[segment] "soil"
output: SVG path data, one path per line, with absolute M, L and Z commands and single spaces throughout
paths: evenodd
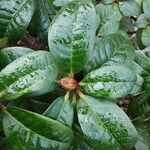
M 44 44 L 44 43 L 39 40 L 39 38 L 31 36 L 28 32 L 26 32 L 21 40 L 18 41 L 16 45 L 19 46 L 27 47 L 32 49 L 35 50 L 44 50 L 48 49 L 48 46 Z

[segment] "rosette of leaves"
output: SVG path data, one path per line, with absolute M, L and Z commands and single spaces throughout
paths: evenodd
M 97 150 L 101 149 L 106 150 L 110 149 L 115 150 L 121 150 L 132 149 L 135 145 L 138 139 L 136 130 L 130 119 L 120 107 L 116 103 L 119 98 L 132 94 L 136 94 L 140 92 L 144 80 L 134 70 L 129 67 L 130 62 L 128 60 L 135 58 L 135 52 L 131 43 L 123 36 L 116 34 L 95 41 L 95 37 L 97 25 L 97 18 L 95 8 L 91 0 L 82 0 L 84 1 L 75 0 L 62 7 L 59 12 L 53 20 L 49 28 L 48 35 L 48 40 L 50 52 L 44 51 L 32 51 L 31 49 L 14 47 L 2 49 L 0 55 L 1 59 L 6 58 L 5 63 L 1 62 L 2 66 L 0 74 L 0 100 L 12 102 L 21 98 L 25 98 L 42 95 L 51 92 L 59 87 L 64 89 L 67 92 L 56 98 L 43 114 L 39 114 L 32 111 L 8 105 L 0 107 L 3 112 L 3 126 L 4 132 L 8 140 L 13 144 L 15 149 L 47 150 L 52 149 L 58 150 L 77 149 L 89 149 Z M 90 69 L 86 70 L 88 64 Z
M 150 40 L 149 42 L 150 34 L 150 15 L 149 11 L 150 7 L 150 1 L 148 0 L 144 0 L 143 3 L 143 11 L 144 13 L 140 15 L 136 22 L 136 26 L 138 27 L 137 37 L 139 46 L 143 48 L 144 47 L 150 46 Z
M 103 36 L 109 35 L 116 32 L 120 33 L 119 27 L 120 29 L 120 22 L 123 16 L 129 17 L 134 16 L 139 16 L 141 9 L 139 3 L 138 3 L 134 0 L 121 1 L 117 0 L 102 0 L 102 3 L 96 5 L 96 8 L 97 14 L 99 18 L 100 22 L 98 30 L 98 35 Z M 121 34 L 123 31 L 121 30 L 122 31 Z

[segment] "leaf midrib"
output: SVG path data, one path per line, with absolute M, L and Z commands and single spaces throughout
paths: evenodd
M 53 140 L 43 136 L 44 135 L 41 135 L 38 133 L 25 126 L 25 125 L 20 122 L 18 121 L 20 120 L 18 120 L 6 110 L 4 112 L 7 116 L 8 114 L 8 118 L 10 116 L 13 120 L 19 124 L 24 128 L 26 128 L 29 132 L 33 132 L 33 133 L 38 135 L 49 140 L 58 142 L 59 143 L 64 143 L 68 144 L 69 142 L 68 143 L 66 142 L 59 141 Z M 43 117 L 44 117 L 44 116 L 43 115 Z
M 6 88 L 0 92 L 0 97 L 4 95 L 2 94 L 5 94 L 5 91 L 7 91 L 11 85 L 12 85 L 18 82 L 21 78 L 25 77 L 30 74 L 39 70 L 43 70 L 48 67 L 49 69 L 50 64 L 49 64 L 45 66 L 39 69 L 39 68 L 36 69 L 31 71 L 31 72 L 20 77 L 15 81 L 8 85 L 4 87 L 6 87 Z M 51 69 L 51 68 L 50 67 L 50 69 Z
M 126 39 L 125 39 L 121 42 L 125 44 L 121 44 L 120 45 L 112 54 L 101 66 L 102 67 L 110 61 L 116 54 L 120 52 L 119 50 L 123 47 L 126 47 L 126 43 L 125 43 Z
M 99 120 L 100 120 L 103 126 L 106 127 L 107 131 L 111 134 L 109 135 L 113 135 L 112 136 L 120 146 L 124 149 L 124 146 L 120 143 L 119 142 L 111 132 L 107 127 L 106 125 L 100 118 L 97 114 L 95 110 L 93 108 L 88 102 L 86 99 L 86 98 L 83 99 L 91 109 L 98 119 Z
M 74 27 L 74 23 L 75 23 L 77 18 L 77 14 L 76 10 L 78 9 L 80 2 L 78 2 L 78 4 L 76 6 L 75 10 L 75 14 L 74 19 L 72 23 L 71 36 L 71 42 L 72 40 L 71 44 L 72 42 L 71 47 L 71 52 L 70 65 L 70 74 L 73 75 L 74 74 L 73 69 L 73 52 L 74 54 L 73 48 L 74 34 L 73 33 Z
M 13 19 L 17 16 L 24 6 L 25 5 L 30 1 L 32 0 L 27 0 L 23 2 L 21 6 L 20 4 L 20 6 L 12 16 L 12 17 L 9 21 L 6 27 L 5 35 L 6 35 L 8 28 L 9 27 L 11 22 L 13 21 L 11 20 L 15 20 Z

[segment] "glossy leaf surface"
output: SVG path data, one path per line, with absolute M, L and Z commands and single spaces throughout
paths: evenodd
M 92 97 L 88 96 L 85 96 L 78 101 L 77 108 L 79 122 L 83 132 L 84 133 L 86 137 L 90 138 L 89 143 L 90 144 L 92 145 L 94 150 L 99 150 L 99 148 L 106 150 L 110 149 L 113 150 L 119 150 L 132 149 L 137 140 L 137 134 L 136 130 L 130 121 L 130 120 L 127 115 L 123 112 L 123 110 L 119 108 L 116 104 L 110 102 L 105 99 L 96 99 Z
M 119 30 L 119 21 L 114 20 L 110 20 L 106 22 L 99 30 L 99 36 L 103 36 L 101 37 L 105 36 L 115 33 Z
M 138 18 L 136 22 L 136 26 L 139 28 L 143 28 L 147 27 L 148 23 L 147 19 L 145 15 L 146 14 L 141 14 Z
M 57 6 L 63 6 L 73 1 L 74 0 L 54 0 L 53 4 Z
M 36 8 L 33 18 L 32 23 L 33 29 L 35 33 L 41 40 L 47 44 L 48 36 L 47 38 L 48 34 L 48 29 L 52 20 L 54 17 L 56 12 L 54 11 L 56 11 L 54 6 L 49 4 L 48 1 L 49 0 L 36 0 L 35 3 Z
M 135 96 L 139 94 L 143 91 L 142 87 L 144 82 L 144 80 L 141 76 L 137 74 L 136 77 L 137 75 L 137 80 L 131 92 L 129 93 L 134 96 Z
M 25 94 L 26 94 L 38 95 L 46 93 L 52 90 L 53 90 L 55 81 L 57 76 L 57 69 L 51 56 L 49 52 L 43 51 L 40 51 L 36 52 L 32 52 L 21 57 L 11 63 L 3 69 L 0 73 L 0 96 L 7 100 L 12 100 L 20 97 Z
M 10 140 L 10 142 L 14 144 L 17 148 L 35 150 L 47 150 L 51 149 L 62 150 L 67 149 L 71 142 L 73 137 L 73 133 L 72 133 L 71 129 L 56 121 L 51 119 L 32 112 L 31 112 L 21 109 L 13 107 L 8 107 L 4 112 L 3 125 L 6 137 Z
M 122 16 L 121 12 L 120 12 L 117 4 L 115 3 L 114 3 L 110 5 L 105 5 L 101 3 L 97 5 L 96 6 L 96 11 L 100 18 L 100 24 L 104 24 L 105 23 L 109 20 L 115 20 L 120 21 L 122 17 Z
M 150 27 L 148 26 L 143 30 L 142 35 L 141 39 L 142 37 L 142 42 L 144 46 L 150 46 L 150 40 L 149 42 L 150 36 Z
M 112 34 L 112 35 L 107 36 L 103 38 L 97 38 L 95 42 L 95 46 L 94 47 L 93 52 L 89 57 L 89 61 L 85 67 L 84 71 L 88 72 L 92 71 L 92 70 L 100 68 L 102 66 L 106 65 L 110 62 L 113 61 L 117 62 L 120 57 L 122 61 L 123 60 L 127 58 L 130 58 L 130 60 L 133 60 L 135 56 L 134 48 L 133 47 L 131 43 L 124 37 L 120 35 L 116 34 Z M 120 65 L 120 61 L 119 59 L 119 63 Z
M 54 57 L 61 71 L 64 72 L 73 74 L 78 72 L 82 70 L 87 61 L 87 58 L 91 51 L 93 47 L 94 43 L 94 39 L 96 28 L 96 12 L 94 7 L 91 1 L 89 0 L 82 0 L 84 1 L 75 0 L 62 8 L 59 13 L 55 18 L 52 23 L 49 29 L 48 40 L 51 53 Z
M 0 51 L 0 66 L 3 68 L 7 66 L 7 65 L 15 60 L 20 57 L 31 52 L 33 52 L 33 50 L 28 48 L 22 47 L 8 47 L 6 48 L 5 48 L 1 50 Z
M 143 3 L 143 8 L 145 16 L 150 19 L 150 10 L 149 12 L 150 8 L 150 1 L 148 0 L 144 0 Z
M 103 0 L 101 1 L 105 4 L 110 4 L 114 2 L 116 0 Z
M 110 5 L 104 5 L 103 3 L 99 3 L 101 4 L 96 5 L 96 11 L 100 19 L 99 32 L 99 36 L 104 36 L 109 35 L 113 33 L 116 33 L 118 31 L 119 27 L 119 21 L 121 20 L 122 16 L 122 15 L 118 7 L 118 4 L 114 3 Z
M 107 66 L 95 70 L 86 75 L 82 82 L 80 84 L 84 92 L 92 96 L 97 97 L 103 97 L 120 98 L 126 96 L 132 91 L 137 80 L 137 77 L 135 73 L 131 70 L 125 67 L 121 66 Z
M 26 30 L 30 22 L 34 12 L 35 7 L 34 6 L 34 0 L 1 0 L 0 3 L 0 37 L 7 36 L 9 40 L 9 42 L 13 42 L 19 40 L 23 34 Z
M 58 97 L 60 98 L 56 99 L 44 113 L 43 115 L 47 117 L 51 118 L 60 122 L 71 128 L 72 126 L 74 113 L 73 106 L 70 101 L 69 99 L 65 99 L 64 97 Z
M 138 74 L 142 75 L 143 76 L 149 76 L 150 72 L 150 59 L 141 51 L 136 51 L 135 55 L 136 53 L 135 61 L 138 66 Z
M 128 16 L 138 16 L 140 14 L 141 10 L 140 5 L 138 4 L 139 3 L 134 0 L 127 0 L 119 2 L 119 6 L 120 10 L 123 14 L 123 15 Z

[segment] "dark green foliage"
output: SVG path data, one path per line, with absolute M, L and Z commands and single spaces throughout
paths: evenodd
M 3 150 L 134 150 L 150 150 L 150 88 L 150 52 L 149 48 L 150 44 L 150 4 L 149 0 L 0 0 L 0 149 Z M 21 47 L 16 46 L 23 36 L 25 32 L 40 39 L 50 51 L 42 50 L 35 51 L 29 48 Z M 142 51 L 141 48 L 146 49 Z

